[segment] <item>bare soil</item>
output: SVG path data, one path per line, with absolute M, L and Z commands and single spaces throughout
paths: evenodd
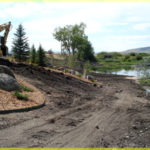
M 0 115 L 0 147 L 150 147 L 150 99 L 145 97 L 145 92 L 141 86 L 136 83 L 133 79 L 128 79 L 124 76 L 108 75 L 94 75 L 97 80 L 103 84 L 103 86 L 98 86 L 70 77 L 63 75 L 65 74 L 50 71 L 40 68 L 28 66 L 24 66 L 24 67 L 20 66 L 12 68 L 16 75 L 33 85 L 44 93 L 46 97 L 46 106 L 37 110 L 26 112 Z M 38 95 L 34 98 L 38 99 Z

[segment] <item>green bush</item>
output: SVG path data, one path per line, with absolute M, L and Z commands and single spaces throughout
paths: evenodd
M 132 52 L 131 51 L 130 56 L 136 56 L 136 53 Z
M 125 55 L 124 60 L 125 61 L 126 61 L 131 58 L 130 57 L 129 55 Z
M 146 78 L 142 78 L 139 80 L 141 82 L 139 83 L 146 86 L 150 86 L 150 79 Z
M 143 59 L 141 55 L 137 55 L 136 58 L 136 60 L 142 60 Z
M 92 79 L 89 81 L 96 82 L 96 80 L 94 79 Z
M 27 101 L 29 96 L 30 95 L 20 93 L 19 91 L 16 91 L 12 94 L 18 98 L 16 99 L 23 100 Z
M 22 85 L 21 84 L 21 88 L 23 91 L 32 92 L 33 92 L 33 89 L 30 88 L 26 86 Z
M 80 73 L 75 74 L 79 77 L 82 77 L 82 74 Z

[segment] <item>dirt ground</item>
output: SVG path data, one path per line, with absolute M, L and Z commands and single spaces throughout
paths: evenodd
M 46 95 L 46 106 L 36 110 L 27 112 L 6 114 L 4 115 L 0 114 L 0 147 L 150 147 L 150 99 L 145 97 L 145 92 L 134 80 L 128 79 L 122 76 L 110 75 L 94 75 L 97 80 L 104 84 L 103 86 L 97 87 L 74 78 L 65 76 L 61 73 L 57 73 L 38 68 L 25 66 L 23 67 L 13 67 L 12 68 L 16 75 L 20 77 L 24 80 L 32 84 Z

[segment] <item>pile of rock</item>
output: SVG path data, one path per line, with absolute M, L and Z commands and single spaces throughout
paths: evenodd
M 0 89 L 8 91 L 12 91 L 19 90 L 21 89 L 20 85 L 17 81 L 13 73 L 10 69 L 11 68 L 6 67 L 8 66 L 0 65 Z

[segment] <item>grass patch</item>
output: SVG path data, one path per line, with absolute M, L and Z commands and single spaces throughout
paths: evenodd
M 139 80 L 140 84 L 147 86 L 150 86 L 150 79 L 146 78 L 142 78 Z
M 22 84 L 21 87 L 22 90 L 25 91 L 29 92 L 33 92 L 34 90 Z
M 82 77 L 82 74 L 81 73 L 77 73 L 76 76 L 81 77 Z
M 23 100 L 27 101 L 29 97 L 29 95 L 25 94 L 20 93 L 22 92 L 16 91 L 12 94 L 18 98 L 16 99 Z

